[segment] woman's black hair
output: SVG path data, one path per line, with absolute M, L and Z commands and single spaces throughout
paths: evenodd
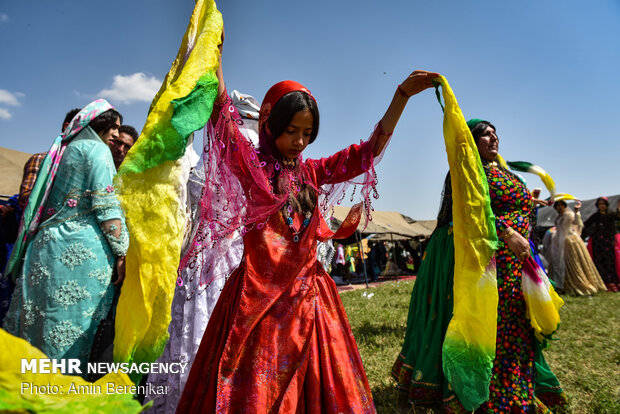
M 472 135 L 476 144 L 477 144 L 479 139 L 485 131 L 488 126 L 492 127 L 496 132 L 496 129 L 494 125 L 487 121 L 480 121 L 471 131 Z
M 319 127 L 319 114 L 318 107 L 314 99 L 304 92 L 300 91 L 293 91 L 285 95 L 277 101 L 272 110 L 267 122 L 270 131 L 273 138 L 276 139 L 283 133 L 290 123 L 297 112 L 308 110 L 313 114 L 313 121 L 312 130 L 309 143 L 313 143 L 317 136 Z
M 608 208 L 609 206 L 609 201 L 603 197 L 598 197 L 600 198 L 597 198 L 595 205 L 598 207 L 599 202 L 602 201 L 607 205 Z
M 554 203 L 554 209 L 559 205 L 563 205 L 566 209 L 567 207 L 567 203 L 563 200 L 559 200 L 555 202 Z
M 81 110 L 81 108 L 74 108 L 67 112 L 64 120 L 62 126 L 61 132 L 63 132 L 65 128 L 72 120 Z
M 116 120 L 118 119 L 122 125 L 123 119 L 122 115 L 114 109 L 110 109 L 98 115 L 99 116 L 89 123 L 89 126 L 99 135 L 105 135 L 110 129 L 116 125 Z

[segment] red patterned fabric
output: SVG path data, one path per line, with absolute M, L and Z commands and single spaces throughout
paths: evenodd
M 177 413 L 265 413 L 269 412 L 284 413 L 374 413 L 375 409 L 361 359 L 334 282 L 316 259 L 316 242 L 313 237 L 318 229 L 320 216 L 315 214 L 299 243 L 291 241 L 291 231 L 281 214 L 273 214 L 263 228 L 250 231 L 244 238 L 245 251 L 242 263 L 226 284 L 210 320 L 195 360 L 178 409 Z

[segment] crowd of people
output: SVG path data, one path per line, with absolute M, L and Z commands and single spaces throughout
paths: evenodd
M 571 209 L 565 201 L 560 200 L 553 203 L 553 207 L 558 213 L 554 226 L 546 231 L 543 238 L 541 252 L 548 264 L 547 269 L 551 278 L 559 291 L 579 296 L 589 296 L 603 291 L 618 292 L 620 287 L 620 210 L 620 199 L 614 210 L 609 209 L 609 201 L 607 197 L 600 197 L 595 201 L 596 212 L 590 215 L 584 224 L 581 217 L 581 201 L 576 200 Z
M 328 271 L 337 283 L 345 283 L 361 279 L 376 282 L 381 275 L 389 276 L 412 275 L 419 265 L 422 252 L 422 243 L 415 241 L 415 249 L 409 240 L 399 240 L 394 242 L 378 241 L 370 240 L 367 245 L 367 249 L 361 251 L 358 244 L 345 245 L 335 241 L 335 250 Z
M 166 397 L 142 396 L 154 401 L 151 412 L 320 412 L 375 413 L 370 386 L 336 286 L 317 255 L 317 245 L 329 239 L 346 239 L 358 228 L 362 208 L 371 209 L 369 195 L 376 183 L 374 167 L 386 148 L 403 110 L 411 97 L 431 87 L 440 74 L 416 70 L 397 86 L 392 101 L 368 139 L 320 160 L 303 159 L 302 152 L 318 137 L 319 107 L 311 92 L 298 82 L 286 81 L 273 85 L 248 119 L 258 119 L 257 147 L 246 137 L 243 118 L 226 90 L 221 64 L 217 72 L 219 83 L 202 160 L 193 170 L 188 184 L 191 214 L 179 268 L 179 282 L 172 309 L 157 309 L 175 314 L 169 329 L 171 336 L 160 362 L 182 357 L 191 367 L 189 374 L 146 379 L 176 384 Z M 50 358 L 74 358 L 86 363 L 91 358 L 94 336 L 100 322 L 114 311 L 114 299 L 125 277 L 125 257 L 129 244 L 129 231 L 112 179 L 139 135 L 134 127 L 122 124 L 123 116 L 103 98 L 80 109 L 70 110 L 49 152 L 33 155 L 26 165 L 20 192 L 14 203 L 2 206 L 3 248 L 13 247 L 3 253 L 2 300 L 4 329 L 42 350 Z M 536 220 L 536 204 L 548 204 L 533 197 L 523 180 L 498 161 L 498 132 L 491 122 L 475 119 L 468 122 L 484 171 L 497 240 L 493 263 L 497 279 L 496 342 L 488 382 L 478 385 L 487 397 L 476 412 L 563 412 L 568 406 L 565 394 L 543 355 L 545 345 L 532 328 L 522 284 L 527 263 L 535 253 L 530 244 L 530 231 Z M 422 257 L 412 295 L 404 344 L 391 370 L 398 388 L 414 406 L 437 407 L 452 413 L 472 412 L 464 406 L 458 386 L 470 379 L 457 377 L 447 378 L 441 365 L 445 338 L 455 305 L 455 257 L 461 253 L 455 245 L 451 173 L 447 174 L 437 226 Z M 557 289 L 579 295 L 618 290 L 617 235 L 620 215 L 603 196 L 597 202 L 598 212 L 582 223 L 577 202 L 574 214 L 563 200 L 555 203 L 559 216 L 545 251 Z M 383 242 L 370 243 L 367 262 L 338 244 L 332 264 L 333 274 L 344 275 L 364 268 L 373 282 L 391 261 L 403 271 L 420 255 L 407 243 L 395 243 L 391 257 Z M 319 197 L 340 196 L 341 187 L 361 176 L 365 205 L 353 210 L 338 229 L 329 229 Z M 589 239 L 591 255 L 580 236 Z M 221 226 L 223 216 L 234 226 Z M 213 160 L 219 168 L 204 167 Z M 199 287 L 207 291 L 194 296 Z

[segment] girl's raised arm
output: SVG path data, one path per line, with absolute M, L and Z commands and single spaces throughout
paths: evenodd
M 380 123 L 383 134 L 373 134 L 370 142 L 374 156 L 378 156 L 386 145 L 389 138 L 394 130 L 405 107 L 410 97 L 420 92 L 433 86 L 432 80 L 440 76 L 438 73 L 430 72 L 421 70 L 417 70 L 412 73 L 398 86 L 393 98 Z

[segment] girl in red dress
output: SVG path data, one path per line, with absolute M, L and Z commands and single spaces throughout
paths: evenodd
M 177 409 L 177 413 L 306 413 L 374 413 L 375 409 L 362 362 L 335 284 L 316 258 L 316 242 L 352 234 L 360 221 L 363 206 L 370 213 L 369 200 L 376 181 L 373 165 L 385 147 L 410 96 L 429 88 L 436 73 L 415 71 L 399 85 L 391 103 L 369 140 L 349 147 L 329 157 L 317 160 L 303 160 L 302 151 L 318 136 L 319 114 L 316 102 L 308 89 L 293 81 L 279 82 L 268 91 L 260 109 L 258 150 L 239 133 L 242 123 L 226 91 L 221 66 L 218 70 L 219 96 L 214 105 L 204 152 L 206 182 L 203 195 L 200 225 L 206 230 L 198 233 L 188 254 L 182 259 L 181 267 L 207 263 L 212 255 L 221 254 L 236 236 L 243 237 L 244 255 L 240 265 L 229 277 L 211 317 Z M 325 221 L 331 203 L 342 199 L 344 183 L 357 183 L 364 202 L 354 208 L 336 232 L 331 231 Z M 201 280 L 204 287 L 213 280 Z

